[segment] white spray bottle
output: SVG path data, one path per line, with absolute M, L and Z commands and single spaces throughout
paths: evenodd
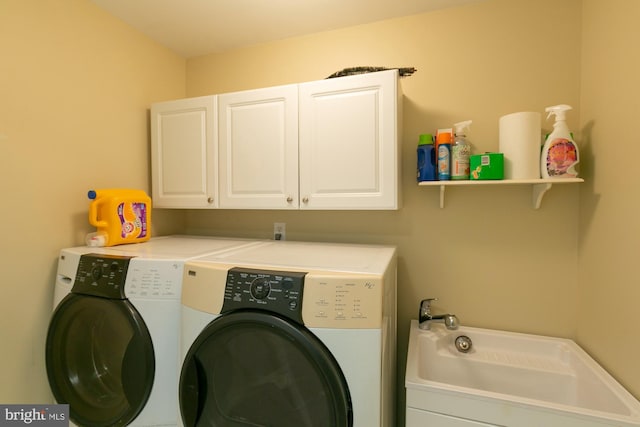
M 460 122 L 454 124 L 455 134 L 454 144 L 451 147 L 451 180 L 465 180 L 469 179 L 470 169 L 470 161 L 471 147 L 469 143 L 466 139 L 466 129 L 468 129 L 472 123 L 472 120 Z
M 554 128 L 551 134 L 546 139 L 541 155 L 541 178 L 573 178 L 577 177 L 577 172 L 575 168 L 579 161 L 579 154 L 577 146 L 566 123 L 566 111 L 572 110 L 571 106 L 565 104 L 547 107 L 545 111 L 549 113 L 547 119 L 554 115 L 555 119 Z

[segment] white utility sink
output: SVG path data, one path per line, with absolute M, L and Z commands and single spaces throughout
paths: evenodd
M 432 324 L 429 331 L 420 329 L 415 319 L 411 324 L 405 382 L 407 393 L 407 427 L 425 425 L 428 421 L 440 426 L 482 425 L 583 427 L 590 426 L 640 426 L 640 403 L 586 353 L 571 340 L 493 330 L 464 327 L 449 331 L 442 324 Z M 456 348 L 455 339 L 463 335 L 471 339 L 471 350 L 465 354 Z

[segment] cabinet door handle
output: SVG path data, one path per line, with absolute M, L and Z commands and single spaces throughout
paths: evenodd
M 293 199 L 291 196 L 288 196 L 286 199 L 287 203 L 292 203 Z
M 302 200 L 305 204 L 309 202 L 309 198 L 308 197 L 304 197 Z
M 213 197 L 210 197 L 207 199 L 207 203 L 212 204 L 214 201 Z

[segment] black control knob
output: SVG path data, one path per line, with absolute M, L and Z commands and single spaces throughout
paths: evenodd
M 99 280 L 102 276 L 103 273 L 102 270 L 101 266 L 97 265 L 98 266 L 94 266 L 91 271 L 91 276 L 94 282 Z
M 264 278 L 257 278 L 251 283 L 250 288 L 251 295 L 256 299 L 260 300 L 264 299 L 270 294 L 271 286 L 268 280 Z

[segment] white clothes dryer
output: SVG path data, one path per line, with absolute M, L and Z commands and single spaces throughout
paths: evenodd
M 75 425 L 91 427 L 135 425 L 139 426 L 176 425 L 178 416 L 177 388 L 179 347 L 180 301 L 184 262 L 193 257 L 229 251 L 259 243 L 251 240 L 210 238 L 189 236 L 156 237 L 147 242 L 106 248 L 82 247 L 64 249 L 60 252 L 54 295 L 54 311 L 49 325 L 46 346 L 46 365 L 49 383 L 56 402 L 70 404 L 70 421 Z
M 260 244 L 229 254 L 214 255 L 191 260 L 185 264 L 182 299 L 182 367 L 179 385 L 180 419 L 184 426 L 373 427 L 391 427 L 395 425 L 396 315 L 396 251 L 394 247 L 281 241 Z

